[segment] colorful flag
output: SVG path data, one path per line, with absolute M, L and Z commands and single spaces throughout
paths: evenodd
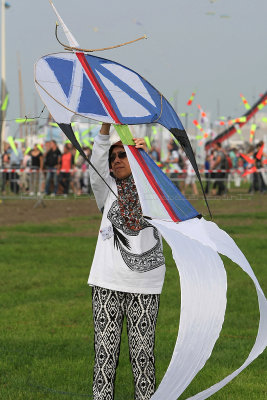
M 240 96 L 246 109 L 249 110 L 251 109 L 251 107 L 248 103 L 245 97 L 241 94 L 240 95 Z
M 192 103 L 196 94 L 196 92 L 193 92 L 187 103 L 187 104 L 189 107 Z

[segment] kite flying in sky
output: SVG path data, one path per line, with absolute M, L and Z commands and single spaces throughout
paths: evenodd
M 72 130 L 71 119 L 76 115 L 114 124 L 124 145 L 137 189 L 143 214 L 160 233 L 171 247 L 180 278 L 181 290 L 181 310 L 178 336 L 170 364 L 157 390 L 150 400 L 176 400 L 184 391 L 209 358 L 222 328 L 226 306 L 227 279 L 223 263 L 218 253 L 225 255 L 240 266 L 251 278 L 257 291 L 260 313 L 260 319 L 258 333 L 255 343 L 247 359 L 238 369 L 218 383 L 202 392 L 195 395 L 190 399 L 206 399 L 227 384 L 257 357 L 262 353 L 267 345 L 267 300 L 246 258 L 230 237 L 214 223 L 205 220 L 185 198 L 153 161 L 143 149 L 135 149 L 128 125 L 158 123 L 167 128 L 179 142 L 190 161 L 199 179 L 201 179 L 189 139 L 176 113 L 163 95 L 136 72 L 111 60 L 90 55 L 81 48 L 50 1 L 69 42 L 68 51 L 44 56 L 35 64 L 35 82 L 37 90 L 52 116 L 69 139 L 80 152 L 86 158 Z

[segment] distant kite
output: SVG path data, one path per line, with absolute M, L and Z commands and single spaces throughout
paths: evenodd
M 193 92 L 189 99 L 187 103 L 188 106 L 191 106 L 193 102 L 194 98 L 196 94 L 196 92 Z
M 143 26 L 143 23 L 138 20 L 134 18 L 133 21 L 133 23 L 139 26 Z

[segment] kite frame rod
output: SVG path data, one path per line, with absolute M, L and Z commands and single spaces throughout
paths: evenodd
M 85 49 L 76 47 L 72 47 L 65 44 L 60 41 L 58 37 L 57 32 L 59 24 L 57 23 L 56 22 L 55 35 L 57 40 L 60 44 L 60 45 L 64 47 L 65 50 L 78 51 L 84 52 L 86 53 L 91 52 L 108 50 L 124 46 L 141 40 L 143 39 L 147 39 L 147 37 L 145 34 L 141 37 L 138 38 L 131 41 L 126 42 L 116 45 L 103 48 L 93 49 Z

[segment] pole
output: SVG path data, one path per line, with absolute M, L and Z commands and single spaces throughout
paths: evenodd
M 185 129 L 187 132 L 188 126 L 188 114 L 186 111 L 185 116 Z
M 5 84 L 6 80 L 6 61 L 5 40 L 5 0 L 1 0 L 1 104 L 3 105 L 4 99 L 5 101 L 6 92 L 6 88 Z M 0 154 L 2 159 L 2 154 L 3 144 L 5 132 L 5 124 L 4 117 L 5 113 L 2 109 L 1 111 L 0 132 Z
M 20 116 L 22 119 L 25 115 L 25 107 L 23 91 L 22 74 L 21 70 L 20 57 L 19 52 L 17 52 L 18 71 L 19 89 L 20 110 Z M 24 129 L 23 124 L 20 124 L 19 131 L 20 129 L 20 138 L 23 138 L 24 136 Z

